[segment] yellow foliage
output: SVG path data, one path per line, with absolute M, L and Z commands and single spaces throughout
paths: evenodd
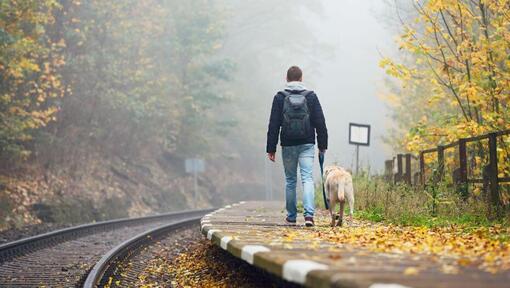
M 0 114 L 4 123 L 10 124 L 0 126 L 0 135 L 7 135 L 5 139 L 0 139 L 0 142 L 7 143 L 3 151 L 16 151 L 17 155 L 25 159 L 29 152 L 24 150 L 21 143 L 31 140 L 31 131 L 43 127 L 52 120 L 56 110 L 48 100 L 56 95 L 62 95 L 63 88 L 57 68 L 63 64 L 63 55 L 59 54 L 61 48 L 66 46 L 64 40 L 52 43 L 44 38 L 45 28 L 54 23 L 53 14 L 54 10 L 61 8 L 56 0 L 28 0 L 26 1 L 12 1 L 2 2 L 2 12 L 0 16 L 0 31 L 6 31 L 11 38 L 6 40 L 0 36 L 0 64 L 0 75 L 8 75 L 2 78 L 2 82 L 0 86 L 0 108 Z M 26 29 L 31 26 L 36 29 Z M 17 15 L 17 17 L 8 16 L 6 15 Z
M 332 228 L 327 227 L 328 220 L 321 217 L 316 221 L 319 225 L 313 230 L 288 228 L 283 232 L 296 234 L 295 237 L 301 241 L 313 241 L 317 239 L 343 245 L 351 245 L 368 249 L 375 252 L 382 252 L 420 256 L 432 256 L 427 258 L 436 260 L 441 265 L 443 273 L 450 274 L 458 273 L 458 266 L 476 266 L 480 269 L 493 273 L 500 272 L 506 272 L 510 270 L 510 243 L 505 239 L 510 232 L 510 228 L 495 225 L 491 227 L 483 227 L 470 230 L 458 225 L 432 228 L 422 227 L 405 227 L 388 224 L 376 224 L 356 220 L 349 226 Z M 407 267 L 403 273 L 407 275 L 419 275 L 419 267 Z
M 413 152 L 432 147 L 461 138 L 510 128 L 510 114 L 506 112 L 510 103 L 510 61 L 507 54 L 510 49 L 510 17 L 508 17 L 508 0 L 483 0 L 480 5 L 473 5 L 469 0 L 432 0 L 416 2 L 416 11 L 418 15 L 414 21 L 404 25 L 398 42 L 401 49 L 412 58 L 401 64 L 391 59 L 385 58 L 381 60 L 380 65 L 387 74 L 400 80 L 401 89 L 397 96 L 401 101 L 387 98 L 395 111 L 396 118 L 402 128 L 408 129 L 402 142 L 397 145 Z M 427 121 L 420 121 L 426 116 Z

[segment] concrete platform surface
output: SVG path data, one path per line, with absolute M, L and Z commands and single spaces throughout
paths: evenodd
M 320 229 L 336 229 L 328 227 L 328 219 L 324 211 L 316 219 L 317 226 L 313 228 L 304 227 L 302 217 L 299 217 L 297 227 L 284 224 L 285 211 L 283 202 L 259 202 L 253 201 L 228 205 L 205 216 L 201 222 L 201 231 L 205 236 L 223 249 L 253 265 L 276 275 L 288 281 L 311 287 L 360 287 L 383 288 L 414 287 L 510 287 L 510 273 L 493 274 L 479 270 L 475 267 L 463 267 L 457 274 L 449 274 L 441 272 L 440 264 L 415 255 L 408 255 L 404 253 L 378 253 L 351 245 L 328 241 L 320 237 Z M 296 237 L 293 233 L 305 229 L 316 230 L 318 237 Z M 410 267 L 421 267 L 419 273 L 415 273 Z

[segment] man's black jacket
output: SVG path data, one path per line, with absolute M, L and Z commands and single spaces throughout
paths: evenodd
M 287 139 L 281 135 L 281 146 L 294 146 L 304 144 L 315 144 L 315 134 L 316 132 L 319 151 L 326 150 L 328 145 L 328 135 L 325 120 L 321 106 L 317 96 L 314 92 L 312 92 L 305 95 L 310 113 L 311 131 L 307 138 L 300 140 L 293 140 Z M 272 105 L 271 114 L 268 127 L 266 152 L 269 153 L 276 152 L 283 116 L 283 109 L 285 97 L 281 92 L 274 96 Z M 295 91 L 299 93 L 303 91 Z

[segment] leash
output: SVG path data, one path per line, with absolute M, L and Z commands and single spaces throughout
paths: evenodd
M 322 189 L 324 204 L 326 209 L 329 209 L 329 204 L 326 195 L 324 183 L 324 173 L 323 169 L 324 163 L 324 153 L 319 152 L 319 161 L 321 174 L 322 184 Z

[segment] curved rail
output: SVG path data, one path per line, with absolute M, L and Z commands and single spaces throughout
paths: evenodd
M 211 209 L 205 209 L 203 210 L 194 210 L 182 212 L 175 212 L 136 218 L 125 218 L 81 225 L 73 227 L 58 230 L 26 238 L 0 245 L 0 263 L 5 262 L 13 258 L 47 246 L 57 244 L 70 239 L 74 239 L 84 235 L 106 230 L 116 227 L 142 224 L 159 220 L 164 220 L 165 218 L 186 217 L 190 217 L 196 215 L 202 215 L 213 210 Z
M 120 244 L 109 251 L 97 262 L 88 275 L 83 286 L 85 288 L 91 288 L 100 287 L 108 281 L 108 275 L 111 274 L 118 265 L 131 251 L 136 250 L 143 245 L 152 241 L 162 235 L 183 227 L 194 224 L 199 223 L 201 216 L 197 216 L 159 227 L 140 234 Z

